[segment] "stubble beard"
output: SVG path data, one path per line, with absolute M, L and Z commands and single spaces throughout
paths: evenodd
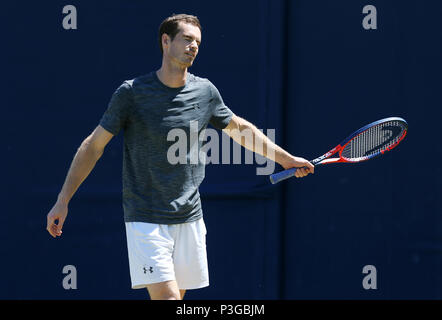
M 186 54 L 184 58 L 174 58 L 171 63 L 180 69 L 186 69 L 192 66 L 193 64 L 193 59 L 190 59 Z
M 193 62 L 195 58 L 191 58 L 191 57 L 185 54 L 184 53 L 185 57 L 182 61 L 183 65 L 187 68 L 191 67 L 193 64 Z

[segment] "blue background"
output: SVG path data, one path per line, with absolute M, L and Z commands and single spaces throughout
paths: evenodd
M 269 184 L 267 176 L 256 176 L 256 165 L 209 165 L 201 189 L 205 219 L 211 286 L 187 292 L 188 299 L 440 299 L 442 294 L 441 263 L 442 244 L 441 167 L 442 150 L 440 124 L 442 96 L 442 4 L 438 1 L 399 0 L 381 1 L 272 0 L 242 1 L 111 1 L 60 1 L 42 2 L 24 1 L 3 3 L 1 12 L 3 129 L 0 252 L 0 299 L 146 299 L 146 290 L 131 290 L 121 199 L 122 134 L 112 140 L 93 171 L 72 199 L 62 238 L 54 239 L 46 232 L 46 215 L 54 204 L 77 148 L 98 123 L 114 90 L 124 81 L 160 68 L 161 57 L 157 42 L 157 29 L 162 20 L 174 12 L 198 15 L 203 26 L 202 43 L 198 57 L 190 72 L 210 79 L 219 89 L 226 104 L 236 113 L 263 129 L 276 128 L 276 142 L 292 154 L 312 159 L 327 151 L 353 131 L 370 122 L 389 116 L 401 116 L 409 122 L 409 134 L 397 149 L 381 158 L 357 165 L 339 165 L 317 168 L 316 174 L 300 180 L 292 179 L 275 186 Z M 367 3 L 377 7 L 377 30 L 362 29 L 363 8 Z M 78 30 L 64 30 L 62 8 L 70 4 L 77 8 Z M 78 290 L 63 290 L 64 265 L 77 266 Z M 377 290 L 363 290 L 364 265 L 374 265 L 377 269 Z

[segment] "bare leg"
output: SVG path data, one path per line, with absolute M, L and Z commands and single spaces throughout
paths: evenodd
M 151 300 L 180 300 L 182 296 L 177 284 L 175 280 L 170 280 L 172 281 L 167 281 L 158 283 L 150 284 L 147 287 Z

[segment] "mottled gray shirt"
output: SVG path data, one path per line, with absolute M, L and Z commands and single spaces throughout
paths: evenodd
M 178 88 L 171 88 L 163 84 L 154 72 L 124 82 L 114 93 L 99 125 L 116 136 L 123 129 L 124 135 L 123 176 L 123 205 L 125 222 L 146 222 L 160 224 L 174 224 L 195 221 L 203 216 L 198 188 L 204 178 L 205 166 L 202 161 L 191 161 L 192 140 L 191 134 L 199 136 L 209 123 L 216 128 L 223 129 L 228 125 L 233 114 L 223 101 L 216 87 L 208 80 L 188 73 L 185 86 Z M 168 150 L 173 147 L 184 142 L 178 135 L 168 135 L 174 128 L 186 134 L 185 154 L 179 155 L 181 160 L 177 163 L 168 162 Z M 201 139 L 196 139 L 199 149 L 202 145 Z

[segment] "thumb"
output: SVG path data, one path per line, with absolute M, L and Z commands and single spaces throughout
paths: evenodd
M 314 166 L 311 162 L 307 161 L 306 164 L 307 167 L 311 173 L 314 173 Z

